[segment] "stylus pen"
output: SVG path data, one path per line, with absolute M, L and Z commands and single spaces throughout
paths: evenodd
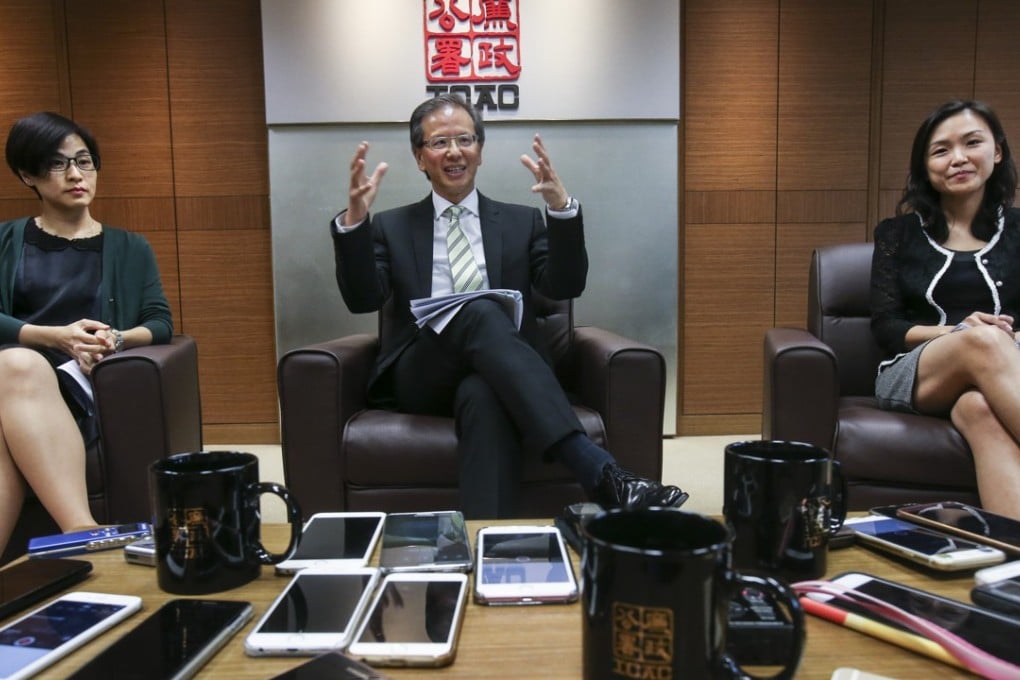
M 957 667 L 964 668 L 963 664 L 940 645 L 928 639 L 854 613 L 843 610 L 807 597 L 801 597 L 800 600 L 806 612 L 840 625 L 854 630 Z

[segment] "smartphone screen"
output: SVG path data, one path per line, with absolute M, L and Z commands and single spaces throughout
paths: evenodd
M 489 527 L 481 529 L 478 536 L 479 564 L 476 573 L 475 597 L 479 603 L 513 603 L 526 604 L 573 600 L 577 595 L 576 582 L 559 533 L 555 528 L 541 529 L 513 527 Z
M 428 569 L 458 571 L 470 571 L 472 563 L 469 541 L 463 516 L 459 511 L 429 513 L 399 513 L 387 515 L 385 523 L 380 558 L 380 566 L 384 571 L 417 570 Z
M 369 612 L 350 647 L 349 653 L 354 657 L 367 659 L 370 663 L 384 665 L 444 665 L 453 661 L 466 599 L 467 577 L 461 573 L 419 573 L 391 574 L 385 578 Z
M 298 546 L 291 558 L 277 565 L 277 572 L 290 573 L 309 566 L 322 566 L 339 561 L 349 566 L 361 567 L 367 564 L 379 539 L 385 514 L 379 513 L 319 513 L 311 517 L 303 528 Z
M 1020 552 L 1020 522 L 1004 516 L 993 514 L 979 508 L 956 502 L 936 503 L 907 506 L 900 509 L 899 514 L 909 519 L 937 524 L 980 540 L 986 538 L 1002 549 L 1015 553 Z
M 998 550 L 960 538 L 926 530 L 908 522 L 887 517 L 854 519 L 847 522 L 856 533 L 879 538 L 925 556 L 932 556 L 967 550 L 974 550 L 992 555 L 1001 554 Z
M 299 654 L 311 655 L 346 646 L 361 615 L 367 607 L 371 592 L 378 578 L 378 570 L 367 568 L 347 572 L 333 569 L 311 567 L 298 572 L 246 639 L 245 648 L 250 655 Z
M 78 680 L 89 678 L 103 679 L 116 677 L 130 669 L 136 669 L 151 678 L 175 678 L 190 677 L 252 617 L 252 606 L 249 602 L 179 599 L 168 602 L 111 646 L 99 654 L 72 676 Z
M 878 598 L 939 625 L 987 652 L 1014 664 L 1020 664 L 1020 648 L 1016 644 L 1020 631 L 1020 622 L 962 603 L 865 574 L 851 573 L 838 576 L 833 581 Z M 886 619 L 855 603 L 822 596 L 810 595 L 814 599 L 819 599 L 832 606 L 870 618 L 904 630 L 909 630 L 901 625 Z
M 140 609 L 141 598 L 87 593 L 75 593 L 62 597 L 0 629 L 0 677 L 27 677 L 106 629 Z
M 55 558 L 51 559 L 19 562 L 0 570 L 0 618 L 5 618 L 34 604 L 57 592 L 85 579 L 92 570 L 92 563 L 82 560 Z

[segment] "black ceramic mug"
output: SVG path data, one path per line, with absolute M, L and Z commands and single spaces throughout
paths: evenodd
M 674 509 L 652 508 L 632 511 L 616 509 L 596 515 L 583 525 L 582 577 L 583 673 L 585 679 L 622 678 L 689 679 L 750 677 L 726 651 L 730 603 L 740 588 L 752 587 L 767 593 L 790 612 L 793 630 L 782 672 L 767 677 L 792 678 L 801 659 L 805 634 L 803 610 L 793 590 L 773 577 L 739 574 L 730 567 L 731 534 L 722 523 L 705 516 Z
M 822 577 L 826 570 L 829 537 L 841 527 L 846 514 L 846 487 L 838 465 L 825 449 L 804 443 L 765 440 L 733 443 L 725 447 L 723 515 L 734 533 L 733 563 L 737 569 L 763 571 L 791 582 Z
M 238 587 L 258 578 L 263 564 L 274 564 L 289 558 L 297 547 L 302 525 L 301 511 L 294 497 L 283 487 L 274 483 L 259 483 L 258 458 L 251 453 L 215 451 L 178 454 L 155 462 L 148 469 L 159 587 L 167 592 L 188 595 L 208 594 Z M 272 554 L 260 542 L 260 495 L 271 492 L 284 500 L 291 529 L 289 545 L 283 554 Z

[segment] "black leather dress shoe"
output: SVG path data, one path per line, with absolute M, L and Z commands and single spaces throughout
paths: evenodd
M 680 507 L 690 496 L 675 486 L 662 484 L 626 471 L 615 464 L 609 464 L 604 467 L 596 493 L 596 500 L 605 508 L 619 507 L 627 509 L 640 509 L 650 507 Z

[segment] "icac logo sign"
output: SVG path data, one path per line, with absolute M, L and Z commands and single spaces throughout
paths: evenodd
M 519 0 L 423 0 L 425 58 L 426 77 L 429 83 L 425 90 L 433 95 L 445 92 L 457 93 L 480 109 L 499 110 L 516 110 L 519 106 L 519 88 L 516 81 L 521 71 Z

